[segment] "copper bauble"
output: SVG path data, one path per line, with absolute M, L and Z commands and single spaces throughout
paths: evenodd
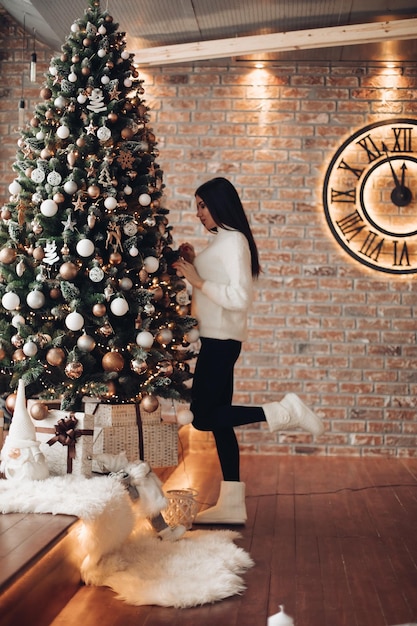
M 98 303 L 94 305 L 92 309 L 93 315 L 96 317 L 100 317 L 104 316 L 106 312 L 106 308 L 105 304 L 101 303 Z
M 78 270 L 77 266 L 74 263 L 70 262 L 64 262 L 59 269 L 59 274 L 66 280 L 72 280 L 77 276 Z
M 39 126 L 40 122 L 38 118 L 34 117 L 30 120 L 30 125 L 35 128 Z
M 121 137 L 126 140 L 131 140 L 134 135 L 133 129 L 129 127 L 126 127 L 121 130 Z
M 11 218 L 11 214 L 10 210 L 6 207 L 3 207 L 1 211 L 1 218 L 4 220 L 8 220 Z
M 113 112 L 110 112 L 107 116 L 110 122 L 114 123 L 118 120 L 118 116 L 117 113 Z
M 47 405 L 44 402 L 38 401 L 33 404 L 32 405 L 29 410 L 30 414 L 31 417 L 35 420 L 42 420 L 48 417 L 49 410 Z
M 109 398 L 115 395 L 117 390 L 116 387 L 115 383 L 112 381 L 108 381 L 107 384 L 107 389 L 103 394 L 102 393 L 103 397 Z
M 33 258 L 36 260 L 41 261 L 45 256 L 45 252 L 42 247 L 43 246 L 36 246 L 33 251 Z
M 57 287 L 53 287 L 52 289 L 51 287 L 49 294 L 51 298 L 55 300 L 60 298 L 61 296 L 61 290 Z
M 87 190 L 88 195 L 92 198 L 95 199 L 99 197 L 100 193 L 100 188 L 96 185 L 90 185 Z
M 65 358 L 65 353 L 63 349 L 59 348 L 50 348 L 46 354 L 46 359 L 49 364 L 53 366 L 58 366 L 62 364 L 64 362 Z
M 102 365 L 104 370 L 110 372 L 120 372 L 124 368 L 125 362 L 123 357 L 120 353 L 115 351 L 112 351 L 105 354 L 102 360 Z
M 16 393 L 12 393 L 8 395 L 5 401 L 5 406 L 8 411 L 12 414 L 13 414 L 14 409 L 16 401 Z
M 3 346 L 0 346 L 0 360 L 3 360 L 6 356 L 6 352 Z
M 122 259 L 122 255 L 118 252 L 114 252 L 110 254 L 109 259 L 109 263 L 112 265 L 117 265 L 121 263 Z
M 60 192 L 58 192 L 54 194 L 53 199 L 57 204 L 61 204 L 65 200 L 65 196 Z
M 21 348 L 24 344 L 24 339 L 21 335 L 17 334 L 16 334 L 11 337 L 11 341 L 12 345 L 16 348 Z
M 145 373 L 148 368 L 146 361 L 138 359 L 135 359 L 130 362 L 130 366 L 132 371 L 139 375 Z
M 144 410 L 146 412 L 151 413 L 155 411 L 158 407 L 159 403 L 158 399 L 154 396 L 150 395 L 145 395 L 142 400 L 140 404 L 140 408 Z
M 11 248 L 7 247 L 0 250 L 0 262 L 4 264 L 10 264 L 14 262 L 16 258 L 17 253 L 15 248 Z
M 47 87 L 43 87 L 40 92 L 40 96 L 45 100 L 51 99 L 52 93 L 51 89 Z
M 25 352 L 24 354 L 23 349 L 19 348 L 12 354 L 12 360 L 15 361 L 23 361 L 26 357 Z

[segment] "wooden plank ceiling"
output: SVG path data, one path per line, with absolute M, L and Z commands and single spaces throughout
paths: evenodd
M 175 56 L 176 47 L 189 43 L 187 62 L 210 61 L 210 52 L 203 59 L 201 51 L 208 42 L 213 42 L 211 48 L 227 58 L 232 58 L 239 63 L 261 59 L 271 63 L 294 61 L 417 61 L 417 0 L 309 0 L 190 0 L 101 0 L 103 10 L 107 9 L 118 23 L 121 30 L 126 32 L 129 51 L 135 52 L 138 63 L 143 50 L 145 59 L 151 59 L 153 51 L 171 49 L 172 53 L 168 61 L 166 55 L 155 59 L 158 64 L 165 58 L 166 62 L 181 62 Z M 71 24 L 83 14 L 88 4 L 86 0 L 0 0 L 4 8 L 32 34 L 58 51 L 70 30 Z M 401 36 L 393 31 L 392 39 L 385 37 L 378 40 L 354 39 L 354 29 L 349 31 L 350 36 L 343 37 L 344 27 L 385 22 L 390 23 L 395 20 L 409 21 L 406 35 Z M 259 36 L 275 34 L 287 37 L 285 46 L 274 47 L 272 37 L 270 47 L 259 52 Z M 328 45 L 325 28 L 330 30 L 343 45 Z M 248 47 L 238 46 L 234 49 L 230 41 L 247 37 Z M 307 46 L 311 31 L 321 29 L 318 37 Z M 342 37 L 337 38 L 338 28 Z M 302 46 L 303 34 L 306 41 Z M 292 35 L 295 43 L 291 44 Z M 381 23 L 380 32 L 384 30 Z

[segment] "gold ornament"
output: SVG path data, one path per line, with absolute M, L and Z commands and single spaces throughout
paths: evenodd
M 74 279 L 77 275 L 78 273 L 78 269 L 76 265 L 74 263 L 70 262 L 64 262 L 59 269 L 59 273 L 64 279 L 69 281 Z
M 48 415 L 49 411 L 48 407 L 44 402 L 38 401 L 31 406 L 29 411 L 31 416 L 34 420 L 41 420 L 45 419 Z
M 93 315 L 96 317 L 101 317 L 105 315 L 106 311 L 106 305 L 102 303 L 98 303 L 94 305 L 92 309 Z
M 158 400 L 155 396 L 149 395 L 145 395 L 142 400 L 140 404 L 140 408 L 149 413 L 155 412 L 159 405 L 159 401 Z
M 15 406 L 16 400 L 16 393 L 12 393 L 8 395 L 5 401 L 5 405 L 7 410 L 12 414 L 13 414 Z
M 0 250 L 0 262 L 4 264 L 10 264 L 14 262 L 16 258 L 17 253 L 15 248 L 11 248 L 7 247 Z
M 123 370 L 125 363 L 123 356 L 118 352 L 113 351 L 106 353 L 103 357 L 102 361 L 102 365 L 104 370 L 110 372 L 119 372 Z
M 46 359 L 49 364 L 53 366 L 59 366 L 64 362 L 65 358 L 65 353 L 63 349 L 59 348 L 50 348 L 46 354 Z

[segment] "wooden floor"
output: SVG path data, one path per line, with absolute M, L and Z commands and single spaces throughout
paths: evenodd
M 242 537 L 239 544 L 249 552 L 257 565 L 244 575 L 247 588 L 244 594 L 210 605 L 187 609 L 172 609 L 153 606 L 137 607 L 129 606 L 116 599 L 110 589 L 82 587 L 52 624 L 58 626 L 81 624 L 85 626 L 214 626 L 266 626 L 268 616 L 276 613 L 280 604 L 284 604 L 287 613 L 293 617 L 296 626 L 382 626 L 417 623 L 417 459 L 392 460 L 381 458 L 272 457 L 242 456 L 242 478 L 247 484 L 248 523 L 241 529 Z M 215 502 L 220 476 L 219 466 L 209 436 L 201 440 L 190 438 L 191 430 L 184 433 L 181 440 L 188 451 L 183 462 L 167 479 L 165 488 L 196 487 L 200 499 L 206 503 Z

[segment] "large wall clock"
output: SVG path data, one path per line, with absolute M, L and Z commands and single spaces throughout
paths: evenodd
M 326 218 L 332 232 L 339 244 L 357 261 L 376 270 L 397 274 L 417 273 L 417 119 L 396 118 L 374 123 L 358 130 L 341 145 L 333 157 L 325 175 L 323 193 L 323 201 Z

